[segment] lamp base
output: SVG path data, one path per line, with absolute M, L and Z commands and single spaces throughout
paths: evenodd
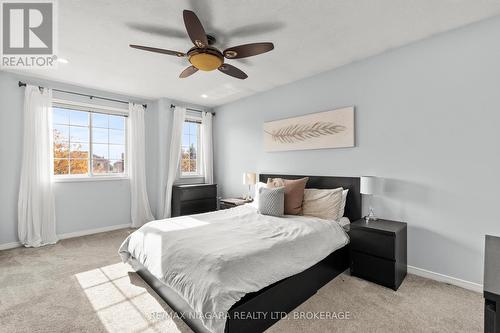
M 372 207 L 370 207 L 369 212 L 369 214 L 368 215 L 364 217 L 366 223 L 372 222 L 377 220 L 378 219 L 375 215 Z
M 251 186 L 249 183 L 248 187 L 248 191 L 246 195 L 244 197 L 245 200 L 250 201 L 252 200 L 251 191 Z

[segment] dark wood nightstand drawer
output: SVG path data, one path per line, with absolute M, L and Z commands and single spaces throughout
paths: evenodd
M 351 229 L 349 234 L 351 242 L 351 247 L 353 251 L 357 251 L 387 259 L 395 260 L 395 249 L 394 234 L 389 234 L 377 233 L 364 230 L 360 229 Z
M 351 251 L 351 274 L 382 285 L 393 289 L 397 289 L 395 285 L 395 261 L 384 259 L 372 256 L 356 251 Z

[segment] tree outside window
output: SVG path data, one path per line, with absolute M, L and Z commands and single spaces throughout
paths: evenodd
M 198 121 L 190 120 L 186 120 L 184 123 L 182 139 L 181 154 L 181 176 L 200 176 L 199 153 L 200 124 Z
M 86 176 L 120 174 L 125 172 L 126 129 L 124 116 L 84 111 L 55 106 L 53 106 L 53 141 L 54 163 L 54 175 L 59 176 L 81 175 Z

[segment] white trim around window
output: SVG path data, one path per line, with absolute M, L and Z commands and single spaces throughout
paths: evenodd
M 112 181 L 129 180 L 129 179 L 128 175 L 124 175 L 114 176 L 110 175 L 98 176 L 97 175 L 91 176 L 85 176 L 71 175 L 69 176 L 53 176 L 52 181 L 58 183 L 81 182 L 105 181 Z
M 128 108 L 124 109 L 113 107 L 80 102 L 77 102 L 55 98 L 53 98 L 53 105 L 55 104 L 60 107 L 89 112 L 93 112 L 100 113 L 124 116 L 128 116 Z

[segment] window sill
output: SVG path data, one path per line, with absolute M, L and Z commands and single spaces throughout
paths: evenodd
M 174 185 L 178 185 L 197 184 L 203 184 L 204 182 L 204 177 L 197 175 L 199 176 L 191 175 L 187 175 L 179 178 L 174 182 Z
M 52 182 L 58 183 L 77 182 L 85 182 L 106 181 L 128 180 L 130 178 L 126 175 L 122 175 L 120 176 L 103 176 L 81 177 L 54 177 L 52 178 Z
M 197 175 L 193 174 L 194 175 L 184 175 L 180 176 L 179 180 L 180 179 L 186 179 L 201 178 L 205 178 L 201 175 Z

